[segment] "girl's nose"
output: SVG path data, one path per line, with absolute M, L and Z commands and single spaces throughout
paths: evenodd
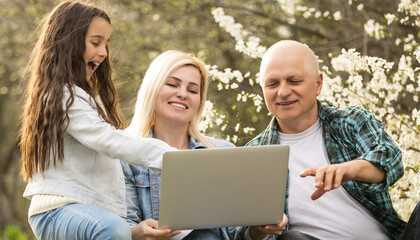
M 100 47 L 98 51 L 98 55 L 104 58 L 108 57 L 107 56 L 107 51 L 106 46 L 102 46 L 104 47 Z

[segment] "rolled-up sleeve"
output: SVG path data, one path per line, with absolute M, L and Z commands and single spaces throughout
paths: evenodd
M 378 120 L 370 113 L 366 111 L 362 111 L 356 119 L 356 121 L 351 125 L 351 129 L 353 137 L 356 140 L 355 147 L 359 154 L 359 158 L 368 161 L 375 166 L 385 171 L 386 175 L 386 180 L 381 184 L 365 184 L 365 187 L 374 188 L 382 188 L 386 189 L 393 184 L 403 176 L 404 170 L 402 160 L 402 154 L 396 143 L 392 139 L 385 131 L 382 123 Z

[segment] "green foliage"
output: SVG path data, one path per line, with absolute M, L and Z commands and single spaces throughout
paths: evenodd
M 35 239 L 34 237 L 30 237 L 30 235 L 24 232 L 18 227 L 14 225 L 12 225 L 8 224 L 2 233 L 0 237 L 0 240 L 26 240 Z

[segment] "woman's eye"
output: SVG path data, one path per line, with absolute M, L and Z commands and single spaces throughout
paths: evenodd
M 92 45 L 97 46 L 99 45 L 99 43 L 93 42 L 92 41 Z
M 165 84 L 171 87 L 176 87 L 176 85 L 171 83 L 167 83 Z
M 199 92 L 195 90 L 187 90 L 190 92 L 194 94 L 197 94 Z

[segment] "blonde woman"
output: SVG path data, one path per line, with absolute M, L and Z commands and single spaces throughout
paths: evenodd
M 178 149 L 191 149 L 221 147 L 235 147 L 232 143 L 223 140 L 206 137 L 199 132 L 198 127 L 206 98 L 208 82 L 206 70 L 203 61 L 189 54 L 177 51 L 166 51 L 157 57 L 151 64 L 146 73 L 138 94 L 134 115 L 130 125 L 127 130 L 136 135 L 144 137 L 157 138 Z M 236 228 L 225 228 L 210 230 L 181 231 L 161 230 L 156 229 L 158 224 L 160 181 L 160 172 L 155 171 L 121 162 L 125 176 L 126 184 L 127 220 L 133 228 L 133 239 L 167 239 L 173 237 L 180 239 L 217 239 L 222 238 L 226 239 L 233 238 Z

